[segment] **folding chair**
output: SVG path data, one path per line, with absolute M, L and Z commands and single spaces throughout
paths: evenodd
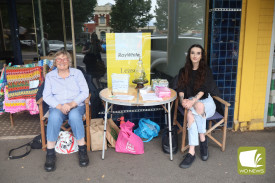
M 40 120 L 41 132 L 42 146 L 42 150 L 45 151 L 47 146 L 46 143 L 46 139 L 45 126 L 47 125 L 49 113 L 48 111 L 44 116 L 43 109 L 43 98 L 41 97 L 37 102 L 37 103 L 39 106 L 39 112 Z M 90 151 L 91 147 L 90 136 L 90 127 L 91 113 L 89 105 L 90 97 L 91 99 L 91 94 L 89 94 L 89 95 L 85 100 L 85 113 L 83 116 L 83 122 L 86 121 L 85 127 L 86 133 L 86 139 L 87 151 Z M 67 131 L 71 131 L 71 127 L 68 124 L 68 120 L 67 120 L 65 121 L 64 121 L 61 127 L 62 130 Z
M 206 132 L 205 135 L 206 135 L 211 139 L 219 146 L 220 146 L 222 151 L 225 151 L 226 139 L 227 122 L 228 116 L 228 108 L 231 104 L 227 102 L 219 97 L 215 96 L 212 96 L 215 101 L 220 103 L 224 105 L 224 113 L 223 115 L 216 111 L 214 115 L 211 117 L 206 119 L 209 121 L 209 128 Z M 178 134 L 182 132 L 182 142 L 181 151 L 183 152 L 189 148 L 189 145 L 185 145 L 186 136 L 187 122 L 187 112 L 188 110 L 183 108 L 182 106 L 177 103 L 179 103 L 178 98 L 176 100 L 174 114 L 174 119 L 173 123 L 179 127 Z M 221 127 L 223 134 L 221 142 L 212 136 L 211 132 L 217 128 L 217 127 Z M 177 118 L 177 114 L 178 110 L 184 117 L 183 122 L 183 128 L 181 125 L 178 121 Z M 216 122 L 217 123 L 213 126 L 212 127 L 212 122 Z M 218 122 L 216 121 L 219 120 Z

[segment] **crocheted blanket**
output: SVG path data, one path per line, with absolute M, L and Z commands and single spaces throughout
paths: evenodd
M 43 67 L 37 66 L 35 67 L 28 67 L 30 68 L 22 67 L 7 67 L 6 69 L 6 73 L 8 89 L 8 98 L 9 100 L 14 99 L 31 99 L 31 98 L 35 99 L 36 94 L 38 90 L 38 86 L 40 86 L 43 81 L 42 68 Z M 30 88 L 30 82 L 32 81 L 36 81 L 37 79 L 39 83 L 37 87 Z
M 7 85 L 5 88 L 5 99 L 3 103 L 4 103 L 3 107 L 5 111 L 5 112 L 14 113 L 15 113 L 27 110 L 31 115 L 38 114 L 39 114 L 39 109 L 36 103 L 36 100 L 34 99 L 19 99 L 9 100 L 8 98 L 8 94 Z
M 5 68 L 3 68 L 1 72 L 0 83 L 0 114 L 1 116 L 4 112 L 3 106 L 4 96 L 4 87 L 6 82 L 5 80 L 5 76 L 4 78 L 5 74 Z

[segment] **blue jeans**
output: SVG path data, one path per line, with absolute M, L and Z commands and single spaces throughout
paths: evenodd
M 214 115 L 216 110 L 216 106 L 214 102 L 212 97 L 208 93 L 208 98 L 200 100 L 197 100 L 200 102 L 204 104 L 205 117 L 204 117 L 197 113 L 193 106 L 190 110 L 191 110 L 193 115 L 194 115 L 194 121 L 188 129 L 188 135 L 189 145 L 194 146 L 195 146 L 199 145 L 198 134 L 201 133 L 205 133 L 206 131 L 206 119 L 213 116 Z
M 68 115 L 63 114 L 59 109 L 54 108 L 50 108 L 48 121 L 47 128 L 47 141 L 57 141 L 62 123 L 66 120 L 68 119 L 68 122 L 71 127 L 71 128 L 76 139 L 79 140 L 85 137 L 85 133 L 84 126 L 82 119 L 83 116 L 85 112 L 85 106 L 83 105 L 84 106 L 79 106 L 75 108 L 72 109 L 68 114 Z

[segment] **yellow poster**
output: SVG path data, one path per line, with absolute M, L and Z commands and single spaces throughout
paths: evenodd
M 137 66 L 137 62 L 141 59 L 143 61 L 143 65 L 146 76 L 146 78 L 149 82 L 146 84 L 149 85 L 150 83 L 150 78 L 151 56 L 151 33 L 106 33 L 107 57 L 107 74 L 108 88 L 112 87 L 112 79 L 111 77 L 112 73 L 121 74 L 130 74 L 129 85 L 136 85 L 132 81 L 134 80 L 134 76 L 135 70 Z

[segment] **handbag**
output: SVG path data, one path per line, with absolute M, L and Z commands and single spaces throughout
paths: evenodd
M 59 136 L 55 146 L 55 150 L 57 153 L 64 154 L 70 154 L 78 151 L 78 147 L 76 139 L 71 132 L 67 131 L 60 131 L 59 134 Z
M 132 132 L 132 128 L 134 127 L 134 123 L 127 121 L 127 122 L 121 125 L 120 128 L 121 128 L 118 136 L 115 148 L 116 152 L 134 154 L 143 154 L 144 152 L 144 147 L 143 142 L 139 136 L 138 136 Z
M 164 153 L 170 154 L 169 137 L 169 129 L 168 127 L 164 129 L 162 136 L 162 149 Z M 172 150 L 173 154 L 176 154 L 178 150 L 178 139 L 177 128 L 176 126 L 172 126 L 171 130 L 172 136 L 171 134 L 172 138 Z
M 23 145 L 19 147 L 11 149 L 9 152 L 9 159 L 19 159 L 24 157 L 28 155 L 31 151 L 31 149 L 41 149 L 42 147 L 41 134 L 38 135 L 31 141 L 30 142 Z M 22 147 L 26 147 L 26 153 L 22 154 L 23 155 L 13 156 L 11 155 L 13 151 L 18 150 L 16 149 L 24 148 Z
M 96 65 L 96 75 L 101 77 L 104 76 L 107 70 L 107 69 L 103 61 L 99 60 L 97 60 Z
M 139 127 L 135 130 L 134 131 L 135 134 L 142 138 L 146 139 L 148 139 L 142 142 L 147 142 L 151 141 L 154 137 L 157 137 L 160 130 L 160 126 L 154 122 L 149 119 L 141 118 L 139 121 Z

